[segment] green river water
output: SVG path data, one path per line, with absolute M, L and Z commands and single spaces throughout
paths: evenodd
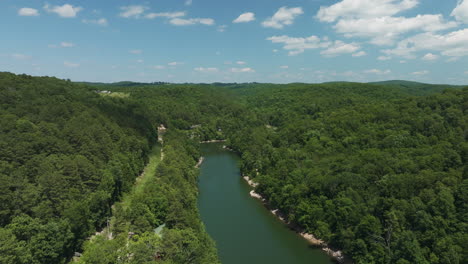
M 238 163 L 239 159 L 237 155 L 222 148 L 222 144 L 211 143 L 202 145 L 202 151 L 205 159 L 200 168 L 201 172 L 199 179 L 199 196 L 198 205 L 202 219 L 209 234 L 216 242 L 220 259 L 223 264 L 261 264 L 265 263 L 272 264 L 299 264 L 303 263 L 314 264 L 328 264 L 333 263 L 323 251 L 311 247 L 308 242 L 292 231 L 272 215 L 259 200 L 253 198 L 249 196 L 250 186 L 241 178 Z

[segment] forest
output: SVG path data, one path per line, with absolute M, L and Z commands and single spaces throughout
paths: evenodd
M 255 190 L 284 213 L 289 221 L 340 249 L 355 263 L 467 263 L 468 259 L 468 88 L 397 81 L 377 83 L 272 84 L 246 83 L 218 84 L 118 83 L 114 84 L 76 83 L 55 78 L 0 73 L 0 263 L 66 263 L 72 261 L 83 263 L 219 263 L 215 245 L 206 232 L 197 210 L 197 170 L 194 166 L 200 156 L 200 140 L 225 139 L 225 144 L 241 156 L 241 171 L 259 183 Z M 153 150 L 159 148 L 157 127 L 162 123 L 166 128 L 163 146 L 164 158 L 157 163 L 151 179 L 136 192 L 132 192 L 137 178 L 154 155 Z M 109 221 L 114 239 L 93 235 L 107 226 Z

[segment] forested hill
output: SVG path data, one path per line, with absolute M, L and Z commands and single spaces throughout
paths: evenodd
M 465 263 L 468 259 L 468 206 L 468 88 L 448 90 L 428 96 L 413 97 L 403 92 L 401 87 L 386 88 L 382 86 L 345 83 L 323 85 L 254 86 L 235 89 L 261 122 L 261 126 L 244 128 L 229 135 L 228 145 L 242 154 L 242 169 L 244 174 L 249 175 L 259 184 L 256 190 L 268 200 L 273 208 L 278 208 L 285 214 L 285 218 L 341 250 L 356 263 L 396 263 L 400 264 L 419 263 Z
M 83 240 L 102 226 L 110 212 L 110 207 L 133 183 L 134 178 L 140 173 L 146 161 L 149 147 L 156 139 L 155 131 L 136 105 L 104 98 L 93 92 L 89 88 L 54 78 L 45 77 L 41 78 L 5 73 L 0 73 L 0 253 L 0 263 L 61 263 L 79 249 Z
M 77 252 L 83 252 L 82 244 L 90 236 L 104 227 L 111 214 L 111 206 L 132 188 L 136 178 L 142 171 L 148 160 L 148 153 L 158 138 L 154 127 L 163 121 L 146 109 L 143 103 L 124 97 L 107 96 L 95 92 L 96 88 L 54 78 L 0 73 L 0 263 L 65 263 Z M 179 263 L 194 260 L 206 263 L 217 263 L 217 258 L 212 241 L 208 238 L 198 217 L 196 205 L 196 173 L 193 168 L 199 156 L 197 148 L 193 146 L 194 141 L 174 129 L 167 137 L 166 161 L 157 168 L 161 184 L 144 187 L 143 196 L 134 201 L 129 211 L 116 210 L 126 217 L 112 217 L 112 221 L 129 221 L 130 226 L 115 224 L 117 230 L 112 230 L 117 237 L 111 242 L 118 247 L 107 255 L 98 252 L 109 245 L 103 243 L 95 246 L 98 250 L 86 255 L 87 263 L 114 263 L 129 256 L 127 251 L 118 250 L 123 240 L 124 250 L 128 231 L 137 233 L 130 244 L 130 248 L 141 253 L 130 252 L 133 257 L 125 263 L 137 263 L 141 260 L 154 260 L 156 251 L 152 248 L 141 251 L 148 239 L 162 243 L 152 230 L 162 223 L 166 224 L 164 245 L 154 244 L 164 261 Z M 170 109 L 158 109 L 170 113 Z
M 356 263 L 418 263 L 455 264 L 466 263 L 468 248 L 467 224 L 468 214 L 468 88 L 437 86 L 397 82 L 374 84 L 344 83 L 275 85 L 271 84 L 142 84 L 124 83 L 111 85 L 75 83 L 54 78 L 0 73 L 0 263 L 66 263 L 77 252 L 83 252 L 80 263 L 218 263 L 213 241 L 206 234 L 197 211 L 197 171 L 194 167 L 200 155 L 198 141 L 227 138 L 226 144 L 242 156 L 241 170 L 259 183 L 255 190 L 283 212 L 288 220 L 341 250 Z M 135 180 L 148 163 L 149 155 L 154 159 L 157 135 L 155 127 L 163 123 L 168 129 L 164 137 L 164 159 L 152 169 L 154 175 L 134 193 Z M 115 239 L 108 240 L 101 236 L 89 237 L 104 227 L 108 219 Z M 121 202 L 124 195 L 132 196 L 126 203 Z

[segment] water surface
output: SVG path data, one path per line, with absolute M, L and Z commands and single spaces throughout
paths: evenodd
M 249 194 L 250 188 L 246 182 L 241 178 L 238 163 L 239 159 L 237 155 L 222 148 L 222 144 L 216 143 L 202 144 L 202 151 L 205 159 L 200 168 L 199 187 L 200 191 L 198 203 L 201 217 L 209 234 L 216 242 L 220 259 L 223 264 L 257 264 L 261 263 L 276 264 L 300 264 L 304 263 L 313 264 L 328 264 L 333 263 L 323 251 L 311 247 L 308 242 L 290 230 L 266 209 L 259 200 L 251 198 Z

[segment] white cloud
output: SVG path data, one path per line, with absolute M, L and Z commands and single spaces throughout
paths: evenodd
M 226 25 L 221 25 L 217 27 L 217 31 L 220 32 L 225 32 L 227 27 L 229 26 Z
M 422 60 L 429 61 L 437 60 L 439 57 L 440 56 L 430 53 L 428 53 L 422 57 Z
M 173 18 L 182 17 L 186 15 L 186 12 L 178 11 L 180 12 L 171 12 L 153 13 L 149 13 L 144 16 L 145 18 L 149 19 L 153 19 L 159 17 L 169 18 Z
M 161 70 L 166 68 L 166 67 L 162 65 L 156 65 L 151 67 L 154 69 L 159 70 Z
M 210 25 L 214 25 L 215 23 L 215 21 L 213 19 L 209 18 L 192 18 L 186 19 L 178 18 L 174 18 L 169 21 L 169 22 L 174 25 L 179 26 L 193 25 L 197 24 Z
M 75 45 L 74 43 L 68 42 L 62 42 L 61 41 L 60 46 L 66 48 L 74 47 Z
M 289 7 L 281 7 L 273 16 L 269 18 L 262 22 L 263 27 L 269 27 L 278 29 L 282 29 L 285 25 L 292 25 L 296 17 L 304 13 L 301 7 L 287 8 Z
M 468 56 L 468 28 L 467 28 L 456 31 L 450 32 L 446 34 L 436 34 L 429 32 L 416 35 L 400 41 L 394 49 L 389 49 L 382 51 L 389 55 L 394 55 L 409 58 L 413 58 L 415 57 L 414 53 L 421 51 L 440 51 L 443 56 L 456 57 Z
M 459 0 L 457 5 L 455 9 L 452 11 L 451 16 L 454 16 L 458 22 L 459 21 L 468 24 L 468 0 Z
M 108 26 L 108 22 L 107 19 L 103 18 L 99 18 L 101 19 L 83 19 L 82 22 L 86 24 L 95 24 L 101 26 Z
M 361 57 L 366 55 L 368 54 L 364 51 L 360 51 L 351 55 L 354 57 Z
M 464 74 L 468 75 L 468 71 L 465 71 Z
M 123 6 L 119 8 L 123 11 L 118 15 L 125 18 L 139 18 L 148 8 L 148 7 L 140 5 L 132 5 L 128 6 Z
M 234 23 L 243 23 L 250 22 L 255 20 L 255 14 L 251 12 L 247 12 L 242 14 L 241 15 L 232 22 Z
M 364 73 L 369 74 L 383 75 L 390 74 L 391 72 L 391 70 L 383 70 L 375 69 L 372 69 L 364 71 Z
M 318 12 L 316 17 L 321 21 L 328 22 L 333 22 L 340 18 L 372 18 L 386 16 L 391 16 L 405 10 L 415 7 L 420 2 L 417 0 L 343 0 L 335 4 L 327 7 L 322 6 Z
M 134 54 L 141 54 L 144 52 L 142 50 L 138 49 L 133 49 L 135 50 L 130 50 L 129 53 Z
M 233 73 L 254 73 L 255 71 L 254 69 L 247 67 L 245 68 L 232 68 L 229 70 Z
M 13 59 L 22 60 L 28 60 L 32 58 L 31 56 L 23 54 L 15 53 L 10 55 Z
M 307 49 L 311 49 L 326 48 L 330 46 L 331 42 L 326 38 L 322 39 L 316 36 L 312 36 L 304 38 L 300 37 L 299 38 L 291 37 L 284 35 L 280 36 L 273 36 L 266 39 L 269 40 L 273 43 L 280 43 L 284 45 L 282 49 L 289 51 L 289 56 L 301 54 Z
M 83 8 L 81 7 L 73 6 L 69 4 L 65 4 L 61 6 L 52 6 L 52 7 L 47 4 L 45 5 L 44 6 L 44 10 L 45 10 L 50 13 L 55 13 L 59 15 L 60 17 L 69 18 L 74 18 L 79 12 L 83 10 Z
M 286 65 L 284 65 L 279 67 L 282 69 L 287 69 L 290 67 Z
M 219 69 L 214 67 L 205 68 L 203 67 L 198 67 L 193 69 L 196 70 L 194 71 L 205 73 L 214 73 L 219 71 Z
M 193 2 L 192 0 L 186 0 L 184 4 L 187 6 L 191 6 Z
M 381 61 L 384 61 L 389 60 L 392 58 L 389 56 L 379 56 L 377 59 Z
M 243 65 L 248 64 L 244 61 L 237 61 L 236 63 L 239 65 Z
M 167 64 L 170 66 L 174 66 L 181 65 L 185 64 L 182 62 L 171 62 Z
M 346 43 L 342 41 L 339 40 L 335 41 L 333 45 L 329 47 L 325 50 L 319 53 L 327 57 L 332 57 L 337 56 L 343 54 L 353 53 L 359 50 L 360 48 L 359 44 L 353 43 Z
M 25 7 L 26 8 L 22 8 L 18 10 L 18 15 L 23 16 L 39 16 L 39 14 L 38 10 L 33 8 L 29 8 Z
M 420 76 L 429 74 L 429 71 L 425 70 L 421 71 L 419 71 L 411 73 L 413 75 Z
M 71 68 L 75 68 L 80 66 L 81 65 L 77 63 L 67 62 L 69 61 L 64 61 L 64 66 Z
M 420 31 L 433 32 L 452 28 L 457 26 L 457 22 L 445 22 L 442 15 L 419 15 L 415 17 L 408 18 L 402 17 L 388 17 L 390 16 L 368 18 L 352 19 L 340 19 L 334 27 L 337 32 L 343 34 L 347 37 L 357 37 L 370 38 L 371 43 L 378 45 L 391 45 L 401 35 L 413 31 Z
M 145 61 L 143 59 L 139 59 L 135 61 L 138 63 L 143 63 Z
M 273 49 L 272 51 L 273 53 L 277 53 L 278 51 L 278 49 Z

